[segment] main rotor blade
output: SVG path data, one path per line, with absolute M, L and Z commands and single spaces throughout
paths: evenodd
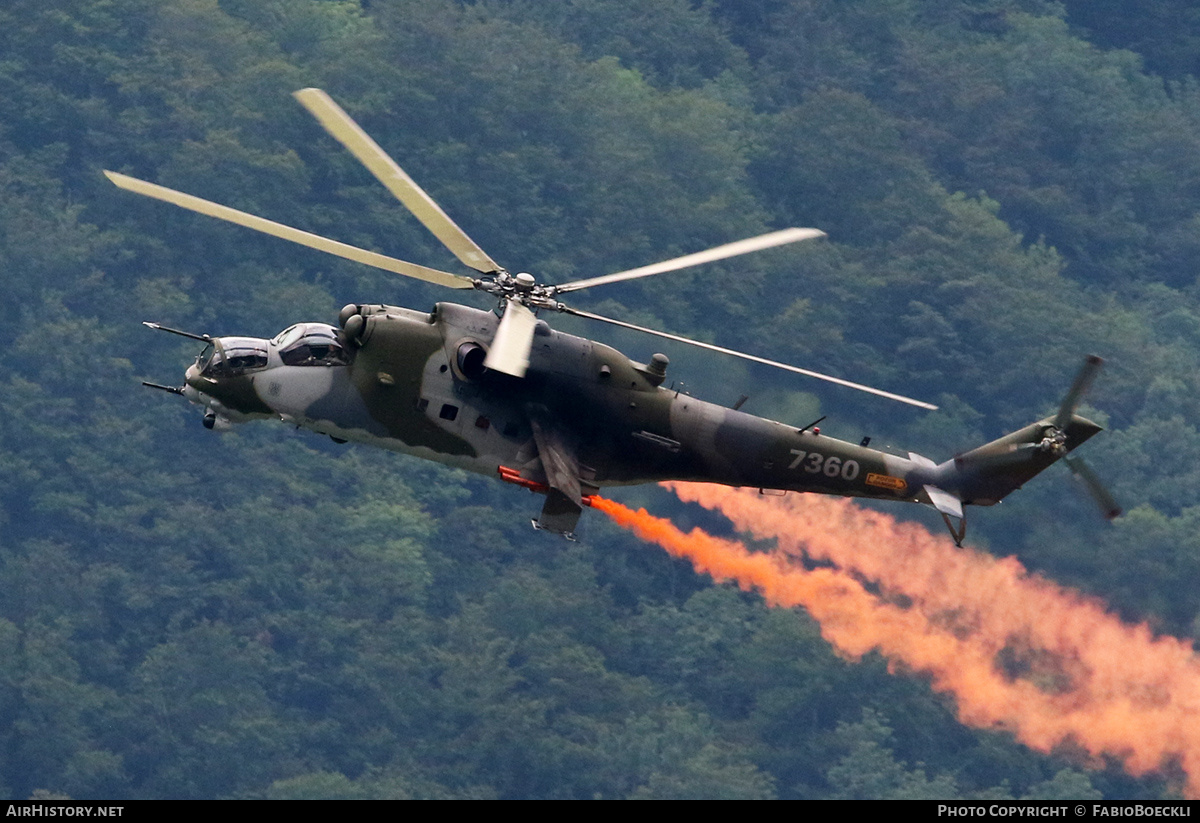
M 472 289 L 475 282 L 472 278 L 410 263 L 333 240 L 171 189 L 111 171 L 105 170 L 104 174 L 118 187 L 166 202 L 331 254 L 388 271 L 455 289 Z
M 1072 385 L 1065 396 L 1052 424 L 1061 431 L 1065 431 L 1083 395 L 1087 392 L 1103 364 L 1103 359 L 1095 355 L 1089 355 L 1074 380 Z
M 833 383 L 929 410 L 936 410 L 938 406 L 900 395 L 809 370 L 683 337 L 644 327 L 558 304 L 558 310 L 570 314 L 611 324 L 699 347 L 751 361 L 779 368 L 796 373 Z
M 1075 476 L 1082 480 L 1093 498 L 1106 518 L 1111 520 L 1122 514 L 1122 510 L 1110 493 L 1087 463 L 1080 458 L 1068 456 L 1063 458 Z
M 718 247 L 630 270 L 593 278 L 571 282 L 553 287 L 556 293 L 565 293 L 604 284 L 639 278 L 681 269 L 790 243 L 827 236 L 821 230 L 807 228 L 790 228 L 723 245 Z
M 515 300 L 509 300 L 485 360 L 485 367 L 517 377 L 524 377 L 529 364 L 529 359 L 537 318 L 531 310 Z
M 485 273 L 498 272 L 502 268 L 469 237 L 412 178 L 408 176 L 348 114 L 321 89 L 307 88 L 294 93 L 295 98 L 314 115 L 325 129 L 340 142 L 461 261 L 470 268 Z

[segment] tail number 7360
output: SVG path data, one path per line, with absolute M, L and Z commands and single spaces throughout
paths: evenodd
M 804 472 L 815 474 L 821 473 L 830 478 L 839 476 L 846 480 L 853 480 L 858 476 L 860 469 L 859 464 L 854 460 L 843 460 L 836 456 L 827 456 L 814 452 L 807 452 L 793 449 L 789 452 L 795 456 L 787 468 L 795 470 L 803 465 Z

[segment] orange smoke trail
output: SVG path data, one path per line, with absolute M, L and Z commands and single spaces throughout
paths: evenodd
M 913 610 L 892 605 L 869 593 L 855 578 L 845 572 L 826 568 L 807 570 L 782 555 L 751 552 L 738 542 L 713 537 L 697 529 L 686 535 L 667 520 L 650 516 L 644 509 L 635 512 L 615 502 L 597 497 L 592 504 L 620 525 L 666 549 L 671 555 L 689 559 L 698 571 L 707 573 L 720 582 L 735 580 L 744 590 L 758 589 L 770 605 L 789 607 L 804 606 L 820 624 L 822 636 L 843 653 L 856 658 L 875 650 L 932 676 L 935 688 L 957 694 L 962 692 L 987 695 L 986 703 L 997 710 L 977 716 L 978 722 L 997 726 L 1027 701 L 1039 698 L 1039 692 L 1031 683 L 1006 681 L 992 668 L 990 657 Z
M 952 624 L 954 631 L 989 658 L 1016 643 L 1042 656 L 1057 676 L 1052 695 L 1044 692 L 1009 722 L 1021 741 L 1043 752 L 1070 738 L 1093 755 L 1115 754 L 1137 775 L 1153 770 L 1178 757 L 1188 777 L 1190 795 L 1200 797 L 1200 666 L 1191 642 L 1169 637 L 1155 637 L 1147 625 L 1129 626 L 1107 611 L 1101 601 L 1083 596 L 1028 572 L 1015 558 L 998 559 L 985 553 L 959 549 L 914 524 L 899 522 L 885 514 L 863 510 L 846 500 L 803 495 L 775 499 L 700 483 L 672 485 L 679 497 L 719 510 L 739 528 L 761 537 L 776 537 L 782 552 L 828 560 L 913 600 L 913 607 L 931 619 Z M 976 695 L 956 695 L 964 721 L 974 723 Z
M 1177 758 L 1188 776 L 1188 796 L 1200 797 L 1200 667 L 1190 644 L 1173 638 L 1154 638 L 1147 626 L 1129 626 L 1105 611 L 1102 604 L 1030 574 L 1016 561 L 957 549 L 947 540 L 936 539 L 918 525 L 899 523 L 887 515 L 863 510 L 844 500 L 807 495 L 779 499 L 705 484 L 668 484 L 683 499 L 721 511 L 740 529 L 779 540 L 775 553 L 751 553 L 738 542 L 716 539 L 698 530 L 686 535 L 667 522 L 604 500 L 596 505 L 621 524 L 721 580 L 735 580 L 744 588 L 759 588 L 770 605 L 804 606 L 821 625 L 823 636 L 843 653 L 856 658 L 873 649 L 930 677 L 935 690 L 955 695 L 960 720 L 968 725 L 1008 729 L 1025 744 L 1042 751 L 1071 740 L 1094 756 L 1109 754 L 1122 760 L 1130 773 L 1145 774 Z M 1011 677 L 997 666 L 997 653 L 1015 646 L 1032 654 L 1037 681 Z M 866 591 L 854 575 L 879 582 L 886 596 L 903 595 L 912 606 L 897 606 Z M 796 559 L 802 555 L 833 562 L 841 568 L 806 570 Z

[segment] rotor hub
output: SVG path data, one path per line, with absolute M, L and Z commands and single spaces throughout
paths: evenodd
M 1049 426 L 1043 433 L 1043 438 L 1037 446 L 1041 451 L 1060 457 L 1067 453 L 1067 434 L 1056 426 Z

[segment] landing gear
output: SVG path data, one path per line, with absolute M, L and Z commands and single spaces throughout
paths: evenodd
M 574 531 L 581 515 L 582 508 L 556 488 L 550 488 L 546 493 L 546 500 L 539 517 L 534 522 L 535 528 L 563 535 L 569 540 L 575 541 Z
M 571 531 L 560 531 L 543 525 L 536 519 L 531 518 L 530 522 L 535 531 L 546 531 L 552 533 L 558 534 L 570 542 L 579 542 L 575 533 Z
M 941 515 L 957 547 L 962 548 L 966 530 L 966 521 L 965 514 L 961 517 L 953 517 L 941 511 Z M 957 520 L 957 525 L 953 522 Z

